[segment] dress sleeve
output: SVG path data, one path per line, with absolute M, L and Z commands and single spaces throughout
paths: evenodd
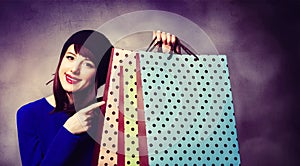
M 37 124 L 34 122 L 39 121 L 31 109 L 35 109 L 29 107 L 25 105 L 18 110 L 17 115 L 17 122 L 19 145 L 21 158 L 23 166 L 33 166 L 37 165 L 46 166 L 61 166 L 66 165 L 72 154 L 75 150 L 76 147 L 80 141 L 82 135 L 75 135 L 71 133 L 66 129 L 62 126 L 57 133 L 48 148 L 45 154 L 42 151 L 37 132 L 36 133 Z
M 63 166 L 64 165 L 68 165 L 68 161 L 72 160 L 72 158 L 71 157 L 79 143 L 81 139 L 81 135 L 75 135 L 71 133 L 65 128 L 62 126 L 58 132 L 54 139 L 50 145 L 43 160 L 42 161 L 41 165 L 44 166 L 48 166 L 59 165 Z
M 40 163 L 43 157 L 43 154 L 41 150 L 40 143 L 37 136 L 35 128 L 36 128 L 35 123 L 34 124 L 35 120 L 32 116 L 29 111 L 28 106 L 25 105 L 18 110 L 17 115 L 17 125 L 18 135 L 19 147 L 22 163 L 23 166 L 27 166 L 40 165 Z

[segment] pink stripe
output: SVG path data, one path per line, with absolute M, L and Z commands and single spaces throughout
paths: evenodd
M 124 129 L 124 81 L 123 70 L 123 66 L 120 66 L 120 71 L 119 75 L 120 79 L 119 86 L 119 106 L 118 123 L 118 148 L 117 165 L 121 166 L 125 166 L 125 147 L 124 134 L 125 136 Z
M 141 73 L 140 62 L 140 58 L 138 53 L 136 53 L 136 75 L 137 97 L 138 123 L 138 129 L 139 147 L 139 153 L 140 165 L 147 166 L 149 165 L 148 156 L 147 142 L 146 131 L 146 126 L 145 121 L 143 97 L 142 84 Z
M 112 63 L 115 49 L 114 51 L 114 48 L 113 48 L 111 53 L 109 65 L 108 72 L 107 74 L 105 87 L 103 97 L 103 101 L 107 101 L 108 95 L 109 92 L 108 92 L 110 84 L 111 73 L 112 71 L 111 72 L 112 68 Z M 107 103 L 105 103 L 102 107 L 101 105 L 101 110 L 104 116 L 105 114 L 105 110 Z
M 92 161 L 92 166 L 97 166 L 98 164 L 99 155 L 100 151 L 100 146 L 102 137 L 103 123 L 103 119 L 105 115 L 105 110 L 107 103 L 106 103 L 100 107 L 101 112 L 100 115 L 99 114 L 98 129 L 98 135 L 96 139 L 99 143 L 99 145 L 96 141 L 94 148 L 93 156 Z M 111 52 L 109 66 L 107 75 L 106 79 L 106 83 L 104 92 L 103 97 L 103 101 L 107 101 L 108 91 L 110 83 L 110 79 L 111 73 L 112 63 L 114 52 L 114 47 Z M 101 116 L 101 113 L 102 113 L 103 116 Z

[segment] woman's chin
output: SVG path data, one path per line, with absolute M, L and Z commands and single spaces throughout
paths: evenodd
M 86 88 L 74 85 L 64 85 L 62 86 L 65 91 L 69 93 L 75 93 L 79 91 L 81 91 Z
M 69 87 L 63 87 L 64 91 L 66 91 L 68 93 L 75 93 L 79 91 L 80 91 L 80 89 L 72 87 L 73 88 Z

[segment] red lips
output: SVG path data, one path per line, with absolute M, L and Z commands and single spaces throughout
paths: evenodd
M 79 82 L 80 80 L 81 82 L 81 79 L 74 77 L 68 74 L 65 74 L 66 80 L 69 84 L 75 84 Z

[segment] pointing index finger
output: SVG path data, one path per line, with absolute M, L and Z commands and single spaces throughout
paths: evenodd
M 97 108 L 98 108 L 106 103 L 104 102 L 106 101 L 102 101 L 100 102 L 94 103 L 88 106 L 81 111 L 88 113 L 91 112 Z

